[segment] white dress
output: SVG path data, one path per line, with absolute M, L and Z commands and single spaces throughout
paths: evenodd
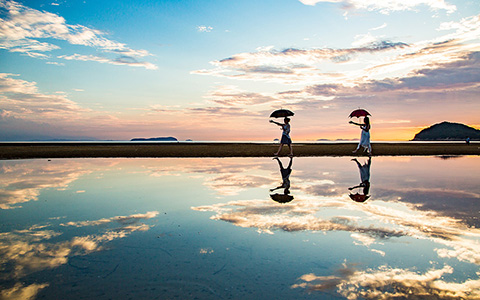
M 370 132 L 365 130 L 366 125 L 362 125 L 361 128 L 362 128 L 360 141 L 358 146 L 357 149 L 361 148 L 359 147 L 361 146 L 369 150 L 367 151 L 371 152 L 370 137 Z

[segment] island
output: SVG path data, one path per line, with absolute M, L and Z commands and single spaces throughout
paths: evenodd
M 174 137 L 156 137 L 152 138 L 134 138 L 129 141 L 161 141 L 166 142 L 164 141 L 171 142 L 178 142 L 178 139 Z
M 473 141 L 473 140 L 480 141 L 480 130 L 474 128 L 463 124 L 458 123 L 446 122 L 435 124 L 418 132 L 413 139 L 413 141 L 464 141 L 468 138 Z

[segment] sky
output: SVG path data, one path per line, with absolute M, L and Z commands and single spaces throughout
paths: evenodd
M 348 124 L 350 111 L 362 107 L 371 113 L 372 140 L 411 140 L 420 129 L 445 121 L 457 122 L 480 128 L 480 2 L 476 0 L 250 0 L 240 1 L 108 0 L 102 1 L 80 0 L 20 1 L 0 0 L 0 141 L 65 139 L 74 140 L 129 140 L 133 138 L 173 136 L 180 140 L 213 141 L 271 141 L 281 135 L 278 126 L 268 123 L 270 112 L 284 107 L 293 111 L 291 136 L 294 141 L 314 141 L 320 139 L 357 139 L 360 134 L 358 127 Z

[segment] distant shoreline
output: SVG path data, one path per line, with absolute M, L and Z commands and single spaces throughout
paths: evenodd
M 87 143 L 77 142 L 16 142 L 14 143 L 0 143 L 0 160 L 18 159 L 73 158 L 124 158 L 147 157 L 157 158 L 164 157 L 180 158 L 193 157 L 272 157 L 274 152 L 279 148 L 277 143 L 255 143 L 219 142 L 172 142 L 168 143 L 138 142 L 91 142 Z M 445 143 L 417 142 L 409 143 L 401 142 L 397 143 L 393 142 L 383 143 L 372 143 L 373 152 L 374 156 L 443 156 L 480 155 L 480 143 Z M 312 142 L 310 143 L 294 143 L 293 147 L 295 156 L 352 156 L 361 156 L 364 154 L 353 154 L 352 150 L 356 148 L 357 142 L 342 142 L 336 143 Z M 287 156 L 287 149 L 283 149 L 281 156 Z

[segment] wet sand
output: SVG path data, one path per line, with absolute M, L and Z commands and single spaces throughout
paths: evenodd
M 270 143 L 177 143 L 147 143 L 143 142 L 121 143 L 110 142 L 74 143 L 56 143 L 40 142 L 26 143 L 0 143 L 0 159 L 68 158 L 115 157 L 248 157 L 271 157 L 278 148 L 278 144 Z M 468 145 L 464 143 L 372 143 L 373 156 L 424 156 L 428 155 L 445 156 L 480 155 L 480 144 L 475 143 Z M 352 153 L 358 143 L 293 143 L 294 156 L 359 156 L 366 155 L 360 152 L 356 154 Z M 284 147 L 280 156 L 288 156 L 288 148 Z

